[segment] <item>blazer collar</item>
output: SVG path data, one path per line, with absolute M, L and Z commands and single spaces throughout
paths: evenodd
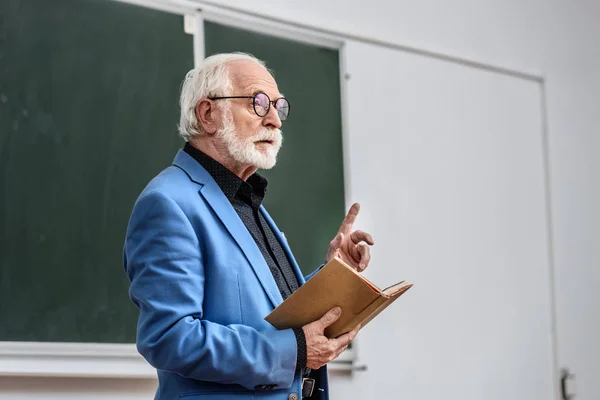
M 180 149 L 176 155 L 174 160 L 173 165 L 177 166 L 183 170 L 189 177 L 193 181 L 204 186 L 208 181 L 213 180 L 210 174 L 191 156 L 184 151 Z

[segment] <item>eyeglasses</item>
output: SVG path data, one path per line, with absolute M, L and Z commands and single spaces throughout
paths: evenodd
M 252 96 L 235 96 L 213 97 L 209 97 L 209 99 L 214 100 L 226 99 L 245 98 L 253 99 L 253 105 L 255 113 L 260 117 L 264 117 L 268 114 L 272 103 L 275 108 L 281 121 L 285 121 L 289 114 L 291 106 L 288 100 L 282 97 L 275 100 L 271 101 L 268 95 L 262 92 L 260 92 Z

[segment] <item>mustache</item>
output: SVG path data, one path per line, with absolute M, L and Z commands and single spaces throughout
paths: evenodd
M 264 128 L 259 131 L 253 136 L 252 137 L 252 141 L 260 141 L 267 140 L 276 142 L 281 140 L 282 138 L 282 133 L 280 129 L 270 129 Z

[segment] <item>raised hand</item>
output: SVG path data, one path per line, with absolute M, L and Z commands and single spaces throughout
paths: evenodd
M 331 242 L 325 259 L 327 263 L 334 257 L 338 257 L 359 272 L 367 268 L 370 260 L 370 245 L 375 245 L 371 235 L 360 230 L 352 231 L 354 223 L 360 209 L 360 205 L 356 203 L 351 207 L 343 221 L 335 237 Z

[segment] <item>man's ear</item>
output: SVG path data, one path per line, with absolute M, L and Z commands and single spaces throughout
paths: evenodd
M 195 111 L 196 117 L 199 123 L 203 128 L 205 132 L 209 135 L 213 135 L 217 131 L 218 127 L 218 121 L 220 121 L 220 110 L 217 109 L 215 102 L 207 98 L 203 98 L 196 104 Z

